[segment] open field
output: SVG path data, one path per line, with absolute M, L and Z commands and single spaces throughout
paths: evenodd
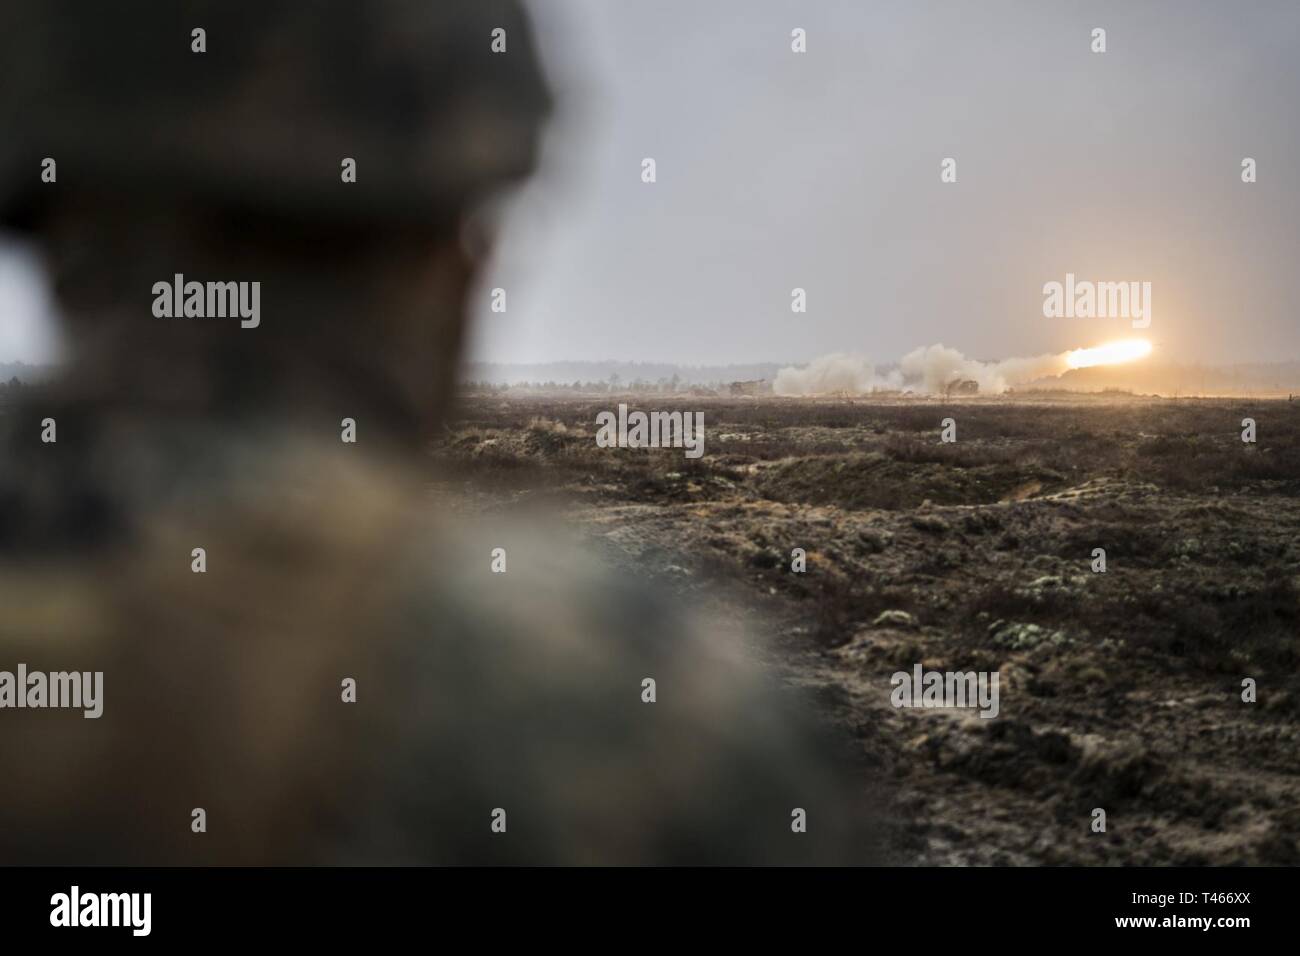
M 561 512 L 616 564 L 658 578 L 687 600 L 726 604 L 768 640 L 771 665 L 816 694 L 829 718 L 858 744 L 867 771 L 893 793 L 882 807 L 894 859 L 916 863 L 1119 864 L 1298 863 L 1300 855 L 1300 402 L 1102 398 L 888 402 L 627 397 L 468 397 L 437 449 L 443 500 L 496 513 L 538 504 Z M 988 721 L 969 710 L 901 710 L 890 705 L 890 675 L 917 665 L 944 671 L 998 671 L 1002 712 Z M 594 417 L 622 400 L 645 410 L 703 411 L 706 435 L 703 458 L 688 461 L 680 449 L 598 448 Z M 957 442 L 940 443 L 940 421 L 956 421 Z M 1258 443 L 1240 440 L 1245 416 L 1257 421 Z M 1242 680 L 1258 683 L 1258 702 L 1242 702 Z M 807 571 L 791 571 L 793 548 L 806 549 Z M 1091 833 L 1092 810 L 1107 813 L 1107 832 Z M 1106 550 L 1106 572 L 1092 571 L 1094 548 Z

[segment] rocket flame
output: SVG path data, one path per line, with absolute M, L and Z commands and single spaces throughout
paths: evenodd
M 1151 353 L 1153 347 L 1149 341 L 1141 339 L 1129 339 L 1110 342 L 1094 348 L 1085 348 L 1068 351 L 1065 356 L 1067 364 L 1070 369 L 1086 368 L 1099 365 L 1119 364 L 1143 358 Z

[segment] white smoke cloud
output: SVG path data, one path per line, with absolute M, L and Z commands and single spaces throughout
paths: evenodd
M 774 384 L 775 394 L 794 396 L 847 392 L 851 394 L 866 394 L 873 390 L 902 389 L 941 395 L 949 385 L 965 380 L 976 381 L 981 394 L 1000 394 L 1012 386 L 1044 377 L 1059 375 L 1069 370 L 1068 353 L 1011 358 L 995 362 L 982 362 L 968 358 L 955 349 L 937 344 L 916 349 L 901 358 L 897 371 L 882 375 L 864 358 L 840 353 L 823 356 L 803 367 L 786 367 L 778 372 Z
M 939 344 L 916 349 L 903 357 L 899 365 L 904 379 L 926 393 L 942 393 L 948 385 L 960 380 L 972 380 L 978 383 L 981 393 L 1000 394 L 1011 386 L 1047 376 L 1059 375 L 1068 370 L 1067 353 L 1029 357 L 1015 357 L 995 362 L 982 362 L 968 358 L 958 351 Z
M 804 367 L 787 367 L 778 371 L 773 386 L 775 394 L 791 396 L 824 394 L 842 392 L 853 394 L 864 394 L 879 389 L 897 388 L 897 384 L 888 381 L 878 376 L 873 365 L 864 357 L 842 353 L 833 353 L 817 358 Z

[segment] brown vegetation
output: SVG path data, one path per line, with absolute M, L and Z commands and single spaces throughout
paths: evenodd
M 705 456 L 692 462 L 678 450 L 600 449 L 594 443 L 594 415 L 611 401 L 474 398 L 436 451 L 450 479 L 500 504 L 546 495 L 638 573 L 650 573 L 699 598 L 726 594 L 757 628 L 773 633 L 790 680 L 823 690 L 828 714 L 859 741 L 865 758 L 897 790 L 895 848 L 901 861 L 927 862 L 1112 863 L 1300 863 L 1300 406 L 1282 401 L 1146 400 L 1114 396 L 1066 401 L 819 402 L 803 400 L 663 400 L 644 407 L 705 412 Z M 991 722 L 954 712 L 896 710 L 888 705 L 890 673 L 923 662 L 927 668 L 999 670 L 1003 713 Z M 1108 832 L 1090 833 L 1090 811 L 1099 805 L 1109 812 Z M 940 421 L 955 418 L 958 442 L 940 444 Z M 1258 443 L 1240 441 L 1245 416 L 1257 421 Z M 1242 703 L 1241 681 L 1257 681 L 1259 702 Z M 791 573 L 791 551 L 807 551 L 807 572 Z M 1092 572 L 1093 548 L 1106 551 L 1106 573 Z

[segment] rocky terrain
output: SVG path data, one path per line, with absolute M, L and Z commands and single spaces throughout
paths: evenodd
M 860 749 L 866 771 L 892 793 L 880 807 L 892 860 L 920 864 L 1296 864 L 1300 853 L 1300 402 L 1079 396 L 924 401 L 627 398 L 634 408 L 704 411 L 704 456 L 689 461 L 679 449 L 597 448 L 595 419 L 618 398 L 468 397 L 434 453 L 441 473 L 435 492 L 443 506 L 503 513 L 528 506 L 562 513 L 616 564 L 650 575 L 701 605 L 722 605 L 765 639 L 762 652 L 785 679 L 815 694 L 825 713 Z M 1001 713 L 985 720 L 974 710 L 894 708 L 889 677 L 918 665 L 940 671 L 998 671 Z M 1242 442 L 1242 418 L 1256 421 L 1257 442 Z M 955 421 L 956 442 L 939 440 L 944 418 Z M 1106 810 L 1106 832 L 1092 832 L 1094 808 Z M 806 552 L 806 571 L 791 570 L 796 547 Z M 1257 701 L 1242 701 L 1245 678 L 1255 681 Z M 1106 571 L 1095 570 L 1097 548 L 1105 549 Z

